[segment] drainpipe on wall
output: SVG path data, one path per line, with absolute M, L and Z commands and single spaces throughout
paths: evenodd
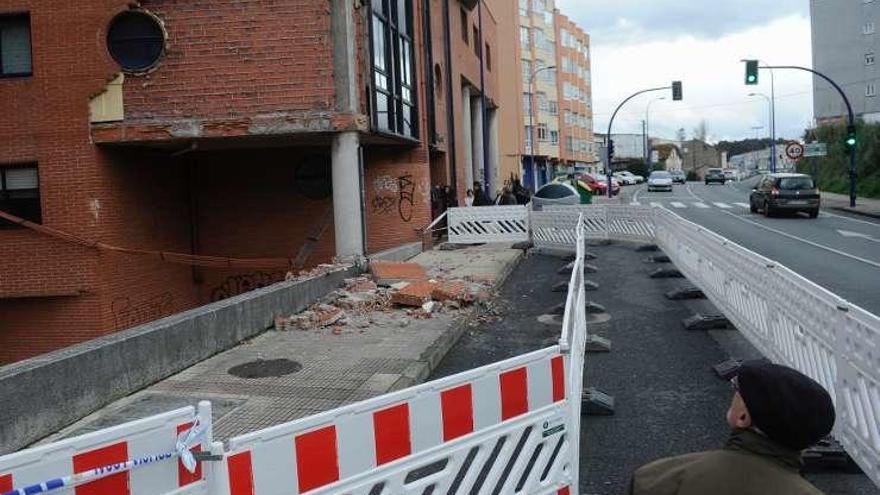
M 493 199 L 491 188 L 491 183 L 489 159 L 487 102 L 485 86 L 485 65 L 484 60 L 485 34 L 483 29 L 482 16 L 482 0 L 478 0 L 478 21 L 480 36 L 480 40 L 474 40 L 474 42 L 479 43 L 480 79 L 482 126 L 482 137 L 483 167 L 484 171 L 483 180 L 487 198 Z

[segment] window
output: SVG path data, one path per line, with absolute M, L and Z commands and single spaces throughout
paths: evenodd
M 875 83 L 867 83 L 866 87 L 865 94 L 868 97 L 872 97 L 876 96 L 876 88 Z
M 530 35 L 529 28 L 521 25 L 520 30 L 520 34 L 521 50 L 530 50 Z
M 574 150 L 574 138 L 571 136 L 567 136 L 566 139 L 566 151 L 571 152 L 575 151 Z
M 165 33 L 158 19 L 149 13 L 138 10 L 129 10 L 118 15 L 111 21 L 107 35 L 107 46 L 112 57 L 125 71 L 134 72 L 144 71 L 154 66 L 160 59 L 164 51 L 165 41 Z
M 463 8 L 460 9 L 461 33 L 462 39 L 465 44 L 469 43 L 468 35 L 469 37 L 468 31 L 469 27 L 467 11 Z
M 487 70 L 491 71 L 492 70 L 492 66 L 491 51 L 490 46 L 487 42 L 485 45 L 484 52 L 484 57 L 485 63 Z
M 869 35 L 874 33 L 875 31 L 875 25 L 873 21 L 868 21 L 870 22 L 866 22 L 863 26 L 862 31 L 864 35 Z
M 548 103 L 549 109 L 549 113 L 552 115 L 558 115 L 558 102 L 555 100 L 550 100 Z
M 556 85 L 556 69 L 554 68 L 555 69 L 551 69 L 544 71 L 544 79 L 549 82 L 553 85 Z
M 559 132 L 554 130 L 550 130 L 550 138 L 551 144 L 556 145 L 558 145 L 559 141 Z
M 541 112 L 545 112 L 549 111 L 548 100 L 546 94 L 542 92 L 536 92 L 536 99 L 538 107 Z
M 537 127 L 537 133 L 538 141 L 542 142 L 546 142 L 548 139 L 548 129 L 546 124 L 540 123 Z
M 527 17 L 528 15 L 529 4 L 529 0 L 519 0 L 519 12 L 521 16 Z
M 41 213 L 38 171 L 35 165 L 24 166 L 0 166 L 0 210 L 4 211 L 35 223 L 42 223 Z M 0 219 L 0 228 L 17 228 L 16 224 Z
M 372 4 L 371 49 L 373 84 L 371 98 L 373 127 L 377 130 L 412 138 L 418 138 L 416 98 L 414 87 L 412 24 L 412 13 L 410 0 L 375 0 Z
M 473 45 L 474 53 L 478 58 L 480 55 L 480 49 L 481 45 L 480 32 L 475 24 L 473 27 Z
M 874 65 L 875 61 L 875 57 L 873 52 L 865 54 L 865 64 L 866 66 L 870 65 Z
M 532 74 L 532 65 L 530 60 L 521 59 L 522 67 L 522 76 L 523 82 L 527 84 L 530 82 Z
M 0 77 L 23 77 L 32 75 L 31 39 L 29 14 L 0 17 Z

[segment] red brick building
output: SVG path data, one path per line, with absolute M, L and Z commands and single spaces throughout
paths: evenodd
M 46 0 L 0 0 L 0 209 L 53 230 L 47 234 L 0 219 L 0 363 L 11 362 L 116 331 L 280 280 L 290 267 L 278 262 L 304 256 L 308 237 L 316 238 L 306 266 L 330 260 L 334 256 L 360 256 L 421 239 L 417 231 L 431 222 L 430 188 L 434 185 L 456 184 L 459 199 L 465 194 L 462 184 L 474 176 L 473 156 L 489 156 L 482 168 L 494 161 L 483 149 L 491 140 L 458 126 L 463 86 L 490 109 L 494 76 L 486 63 L 495 42 L 492 17 L 474 6 L 451 0 L 257 0 L 245 3 L 230 0 L 61 2 Z M 463 44 L 461 30 L 466 24 L 481 50 Z M 226 258 L 271 258 L 270 262 L 226 262 Z M 120 252 L 111 247 L 136 248 L 140 253 Z

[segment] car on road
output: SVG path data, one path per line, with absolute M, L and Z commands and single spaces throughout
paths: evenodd
M 637 184 L 635 177 L 626 175 L 621 172 L 616 172 L 613 174 L 613 178 L 623 185 L 633 185 Z
M 750 197 L 750 212 L 755 213 L 761 211 L 764 215 L 769 217 L 778 212 L 805 212 L 812 218 L 816 218 L 819 212 L 820 204 L 820 194 L 811 175 L 794 173 L 772 173 L 763 176 L 752 190 Z
M 645 178 L 640 175 L 634 174 L 628 171 L 615 172 L 614 176 L 617 177 L 619 173 L 622 176 L 630 179 L 636 184 L 640 184 L 644 182 Z
M 682 170 L 674 170 L 669 172 L 672 177 L 674 183 L 686 184 L 686 176 Z
M 723 185 L 726 181 L 726 177 L 723 170 L 719 168 L 711 168 L 706 171 L 704 179 L 705 184 L 707 185 L 711 183 L 718 182 Z
M 734 169 L 724 169 L 723 174 L 724 172 L 725 179 L 729 181 L 735 181 L 737 177 L 737 171 Z
M 607 195 L 608 185 L 607 176 L 600 174 L 594 174 L 585 173 L 577 175 L 577 179 L 587 184 L 594 194 L 603 195 Z M 616 180 L 612 180 L 612 194 L 615 195 L 619 194 L 620 190 L 620 184 Z
M 672 191 L 673 187 L 673 182 L 672 175 L 666 171 L 654 171 L 649 175 L 647 188 L 649 192 L 661 190 Z

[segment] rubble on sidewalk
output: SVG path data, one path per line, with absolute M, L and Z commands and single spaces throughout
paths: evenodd
M 372 325 L 389 325 L 406 328 L 415 320 L 431 319 L 442 313 L 456 312 L 475 304 L 482 306 L 478 321 L 485 322 L 499 318 L 508 309 L 492 301 L 491 288 L 495 281 L 492 277 L 478 276 L 454 278 L 441 267 L 435 268 L 430 275 L 437 277 L 429 280 L 426 269 L 417 263 L 376 262 L 371 265 L 370 274 L 346 279 L 342 288 L 332 292 L 321 304 L 316 304 L 297 315 L 275 317 L 275 329 L 281 331 L 298 330 L 303 331 L 327 329 L 338 335 L 347 332 L 363 332 Z M 326 265 L 315 270 L 329 270 L 332 265 Z

